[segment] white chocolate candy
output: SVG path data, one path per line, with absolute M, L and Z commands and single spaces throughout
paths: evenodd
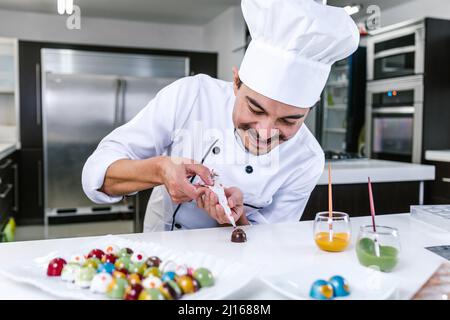
M 175 272 L 177 267 L 177 265 L 174 261 L 170 260 L 166 260 L 161 264 L 160 269 L 163 273 L 170 272 L 170 271 Z
M 142 281 L 142 286 L 147 289 L 158 288 L 162 283 L 161 279 L 152 275 L 150 275 Z
M 118 246 L 114 245 L 109 245 L 105 247 L 104 252 L 107 254 L 112 254 L 116 255 L 119 252 L 120 248 Z
M 131 257 L 131 261 L 134 263 L 138 263 L 145 262 L 147 258 L 147 257 L 144 253 L 136 252 L 134 253 L 133 253 Z
M 68 282 L 74 282 L 77 274 L 81 269 L 81 267 L 78 263 L 74 263 L 73 262 L 66 264 L 63 268 L 63 269 L 61 273 L 61 280 Z
M 94 293 L 99 293 L 103 294 L 106 293 L 108 286 L 113 279 L 113 278 L 109 273 L 103 272 L 101 273 L 96 274 L 92 280 L 90 287 L 90 291 Z
M 86 259 L 84 255 L 80 254 L 75 254 L 73 255 L 72 255 L 69 261 L 71 263 L 76 263 L 80 265 L 84 264 L 84 263 Z
M 176 275 L 179 276 L 183 276 L 188 274 L 188 267 L 186 265 L 182 264 L 183 265 L 178 265 L 175 270 Z

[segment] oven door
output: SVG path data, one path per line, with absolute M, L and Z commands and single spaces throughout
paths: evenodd
M 414 121 L 414 107 L 395 108 L 378 109 L 373 111 L 372 122 L 372 148 L 371 152 L 372 158 L 377 159 L 397 161 L 408 162 L 412 162 L 413 158 Z

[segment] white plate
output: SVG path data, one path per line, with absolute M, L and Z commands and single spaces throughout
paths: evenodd
M 47 256 L 32 258 L 28 257 L 20 261 L 16 261 L 8 267 L 0 266 L 0 273 L 6 277 L 18 282 L 30 284 L 40 289 L 57 297 L 65 299 L 108 299 L 105 295 L 92 293 L 87 289 L 80 289 L 71 284 L 62 281 L 59 277 L 55 278 L 46 276 L 46 269 L 49 261 L 55 257 L 61 257 L 67 259 L 73 254 L 79 253 L 86 254 L 92 249 L 97 248 L 101 249 L 109 245 L 113 244 L 119 247 L 129 247 L 136 251 L 142 252 L 150 256 L 153 255 L 160 257 L 163 261 L 168 260 L 172 260 L 179 264 L 183 263 L 195 268 L 202 267 L 208 268 L 213 274 L 215 278 L 215 286 L 208 288 L 204 288 L 193 294 L 185 295 L 183 299 L 201 300 L 212 299 L 223 299 L 243 287 L 252 280 L 255 274 L 255 269 L 246 267 L 240 263 L 234 262 L 229 262 L 211 255 L 195 252 L 178 252 L 155 243 L 133 241 L 115 236 L 106 236 L 98 239 L 87 241 L 80 246 L 78 252 L 67 252 L 63 250 L 51 252 Z
M 291 299 L 302 300 L 313 300 L 309 295 L 311 286 L 316 280 L 320 279 L 327 280 L 333 276 L 338 275 L 342 276 L 348 281 L 351 291 L 350 295 L 346 297 L 339 297 L 334 300 L 383 300 L 391 298 L 396 291 L 398 285 L 396 280 L 390 275 L 364 267 L 362 272 L 349 271 L 344 269 L 340 270 L 332 267 L 314 266 L 310 266 L 301 268 L 292 272 L 285 273 L 278 275 L 260 277 L 263 282 L 271 288 L 286 297 Z

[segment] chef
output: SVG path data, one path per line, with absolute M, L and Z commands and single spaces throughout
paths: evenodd
M 319 4 L 311 0 L 242 0 L 242 10 L 252 38 L 239 70 L 233 69 L 233 82 L 226 82 L 203 75 L 183 78 L 162 89 L 135 118 L 106 136 L 86 162 L 82 175 L 83 190 L 94 203 L 115 203 L 142 190 L 153 188 L 144 219 L 144 232 L 214 227 L 230 224 L 216 194 L 208 187 L 218 182 L 223 185 L 233 219 L 238 225 L 275 223 L 300 220 L 311 193 L 324 169 L 324 154 L 319 144 L 304 123 L 312 106 L 317 103 L 329 75 L 331 64 L 345 58 L 357 50 L 359 35 L 356 25 L 343 9 Z

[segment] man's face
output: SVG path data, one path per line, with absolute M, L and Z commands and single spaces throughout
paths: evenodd
M 279 102 L 264 96 L 252 90 L 243 83 L 238 87 L 235 83 L 235 91 L 236 99 L 233 114 L 233 123 L 242 141 L 245 148 L 254 155 L 261 155 L 269 152 L 280 144 L 292 138 L 299 130 L 309 112 L 309 108 L 299 108 Z

